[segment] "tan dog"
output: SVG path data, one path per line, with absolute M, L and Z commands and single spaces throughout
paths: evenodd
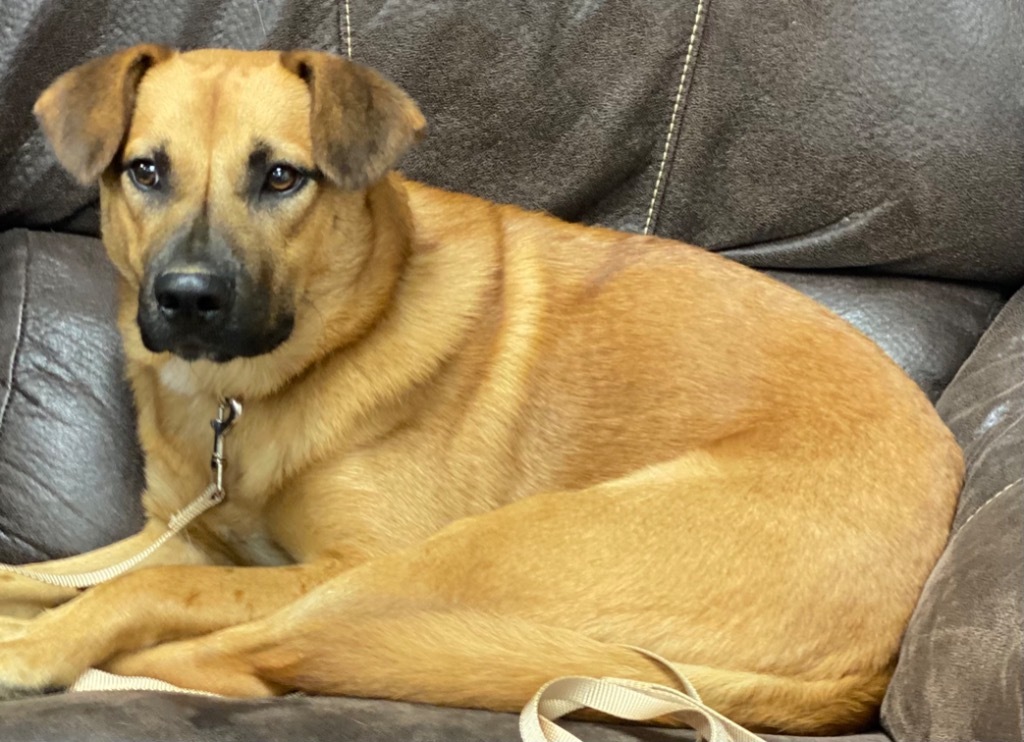
M 39 567 L 51 571 L 94 569 L 138 552 L 209 483 L 210 420 L 222 396 L 240 397 L 246 411 L 227 440 L 226 499 L 133 572 L 81 594 L 0 575 L 0 598 L 8 613 L 24 616 L 64 603 L 25 623 L 9 618 L 0 651 L 0 684 L 13 694 L 68 684 L 91 665 L 233 696 L 261 696 L 294 690 L 516 711 L 546 680 L 571 673 L 673 682 L 660 665 L 621 644 L 639 645 L 680 663 L 711 706 L 751 727 L 799 733 L 841 732 L 871 722 L 892 671 L 902 633 L 924 582 L 945 543 L 961 477 L 961 453 L 924 396 L 874 344 L 810 300 L 744 267 L 681 243 L 582 226 L 405 181 L 389 170 L 424 129 L 424 119 L 405 93 L 369 70 L 324 53 L 173 52 L 145 45 L 85 64 L 56 80 L 35 107 L 59 160 L 83 183 L 100 180 L 104 241 L 120 276 L 120 321 L 146 461 L 148 525 L 140 535 L 99 551 Z

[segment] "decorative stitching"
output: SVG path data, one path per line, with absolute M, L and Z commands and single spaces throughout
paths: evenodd
M 972 513 L 957 530 L 954 540 L 978 514 L 994 501 L 1017 485 L 1024 482 L 1024 476 L 1013 481 L 992 496 Z
M 654 212 L 668 158 L 673 137 L 682 105 L 684 92 L 687 88 L 687 82 L 697 42 L 697 38 L 704 12 L 707 0 L 698 0 L 697 7 L 685 57 L 684 63 L 677 90 L 657 176 L 647 214 L 643 235 L 649 235 L 654 216 Z
M 345 0 L 344 6 L 345 8 L 345 28 L 346 34 L 347 56 L 350 61 L 352 58 L 352 38 L 351 29 L 350 8 L 350 4 L 349 0 Z
M 263 35 L 263 42 L 266 43 L 268 38 L 267 30 L 262 14 L 259 4 L 258 0 L 253 0 L 253 4 L 256 11 Z
M 16 363 L 21 347 L 23 332 L 25 312 L 27 300 L 28 277 L 30 254 L 27 245 L 23 245 L 24 255 L 24 268 L 21 299 L 19 305 L 19 311 L 14 345 L 11 354 L 8 371 L 9 386 L 0 409 L 0 438 L 2 438 L 5 420 L 10 401 L 13 394 L 15 383 L 14 375 Z

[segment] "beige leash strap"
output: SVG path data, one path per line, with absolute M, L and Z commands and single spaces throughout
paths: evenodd
M 89 669 L 69 688 L 69 692 L 142 691 L 170 692 L 211 697 L 220 697 L 215 694 L 202 691 L 182 688 L 157 679 L 138 676 L 121 676 L 96 669 Z
M 168 524 L 168 529 L 146 548 L 133 556 L 109 567 L 91 572 L 72 574 L 50 574 L 15 565 L 0 564 L 0 572 L 14 574 L 55 586 L 80 589 L 90 587 L 110 580 L 132 569 L 150 556 L 202 514 L 224 500 L 224 492 L 212 482 L 201 495 L 171 517 Z
M 74 574 L 60 574 L 48 573 L 16 565 L 0 564 L 0 573 L 14 574 L 55 586 L 79 589 L 90 587 L 110 580 L 130 570 L 145 560 L 205 512 L 224 501 L 226 495 L 223 484 L 224 464 L 224 436 L 242 414 L 242 404 L 235 399 L 227 398 L 220 401 L 216 418 L 210 422 L 214 432 L 213 448 L 210 463 L 214 480 L 199 496 L 169 519 L 167 530 L 142 551 L 112 566 L 91 572 Z
M 630 647 L 663 665 L 680 681 L 683 691 L 654 683 L 612 678 L 564 677 L 549 682 L 532 698 L 520 715 L 520 732 L 523 742 L 583 742 L 578 737 L 554 723 L 558 719 L 575 711 L 586 708 L 631 721 L 646 721 L 669 715 L 698 733 L 698 742 L 764 742 L 764 740 L 705 705 L 692 685 L 671 662 L 645 650 Z

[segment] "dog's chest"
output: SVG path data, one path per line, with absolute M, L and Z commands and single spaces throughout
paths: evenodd
M 230 506 L 226 503 L 223 511 L 216 514 L 223 517 L 211 519 L 210 529 L 224 548 L 237 563 L 249 566 L 284 566 L 296 563 L 290 554 L 277 544 L 259 519 L 248 517 L 238 517 L 238 513 L 232 513 Z

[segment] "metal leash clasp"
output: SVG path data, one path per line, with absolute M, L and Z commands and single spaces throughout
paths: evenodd
M 212 497 L 217 501 L 223 500 L 225 496 L 223 480 L 225 462 L 224 451 L 224 437 L 229 430 L 242 414 L 242 404 L 234 398 L 223 398 L 219 404 L 216 418 L 210 422 L 214 432 L 213 448 L 211 459 L 211 467 L 213 474 L 213 483 L 215 487 Z

